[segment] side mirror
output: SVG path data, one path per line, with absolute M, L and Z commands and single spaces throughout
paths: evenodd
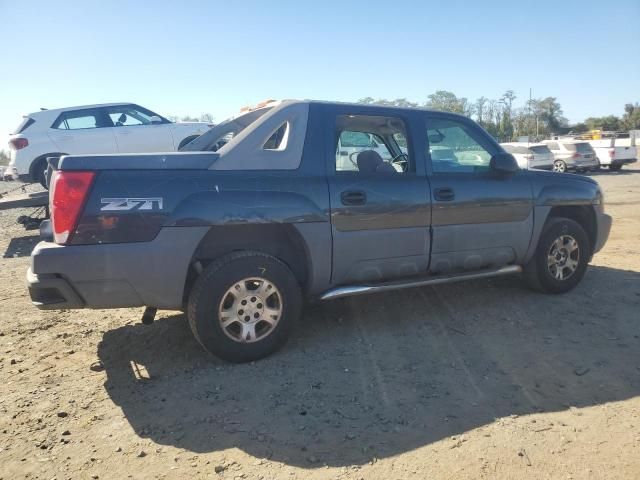
M 498 153 L 491 158 L 490 163 L 491 170 L 498 172 L 505 173 L 509 174 L 518 172 L 520 169 L 513 155 L 506 153 Z
M 151 124 L 159 124 L 163 123 L 163 121 L 159 116 L 155 115 L 150 117 Z

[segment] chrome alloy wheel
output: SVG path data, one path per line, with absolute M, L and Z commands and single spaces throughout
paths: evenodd
M 263 339 L 273 332 L 281 317 L 283 308 L 282 297 L 276 286 L 264 278 L 254 277 L 241 280 L 228 289 L 220 303 L 218 313 L 218 319 L 225 334 L 231 339 L 240 343 L 252 343 Z
M 562 281 L 571 277 L 575 272 L 579 264 L 580 256 L 580 252 L 578 243 L 571 235 L 560 235 L 552 244 L 549 250 L 547 264 L 549 272 L 556 280 Z
M 555 172 L 564 173 L 566 170 L 566 164 L 561 160 L 556 160 L 553 165 L 553 171 Z

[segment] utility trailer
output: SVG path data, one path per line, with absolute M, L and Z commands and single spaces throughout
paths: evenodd
M 25 226 L 27 230 L 37 229 L 41 221 L 49 218 L 49 191 L 27 192 L 27 187 L 32 184 L 24 184 L 7 192 L 0 193 L 0 211 L 15 209 L 33 208 L 36 211 L 31 215 L 22 215 L 17 218 L 17 222 Z

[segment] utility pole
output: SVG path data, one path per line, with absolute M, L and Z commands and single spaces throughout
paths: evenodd
M 531 122 L 532 118 L 532 114 L 531 110 L 532 106 L 532 90 L 530 87 L 530 94 L 528 108 L 529 106 L 529 123 Z M 527 136 L 530 137 L 530 135 Z

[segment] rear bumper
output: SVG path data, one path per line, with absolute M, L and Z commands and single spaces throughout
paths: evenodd
M 163 229 L 152 242 L 92 245 L 63 246 L 48 242 L 40 242 L 32 252 L 31 267 L 27 273 L 27 284 L 33 304 L 41 309 L 112 308 L 147 306 L 165 309 L 181 309 L 187 272 L 193 254 L 198 244 L 207 231 L 209 227 L 174 227 Z
M 594 160 L 589 159 L 589 160 L 574 161 L 571 163 L 567 163 L 567 169 L 577 170 L 588 169 L 599 167 L 600 163 L 597 158 L 592 159 Z
M 611 165 L 625 165 L 634 163 L 638 162 L 636 158 L 629 158 L 625 159 L 615 159 L 610 162 Z
M 76 309 L 85 307 L 85 302 L 67 280 L 54 274 L 35 275 L 29 267 L 26 277 L 29 293 L 33 304 L 41 309 Z

